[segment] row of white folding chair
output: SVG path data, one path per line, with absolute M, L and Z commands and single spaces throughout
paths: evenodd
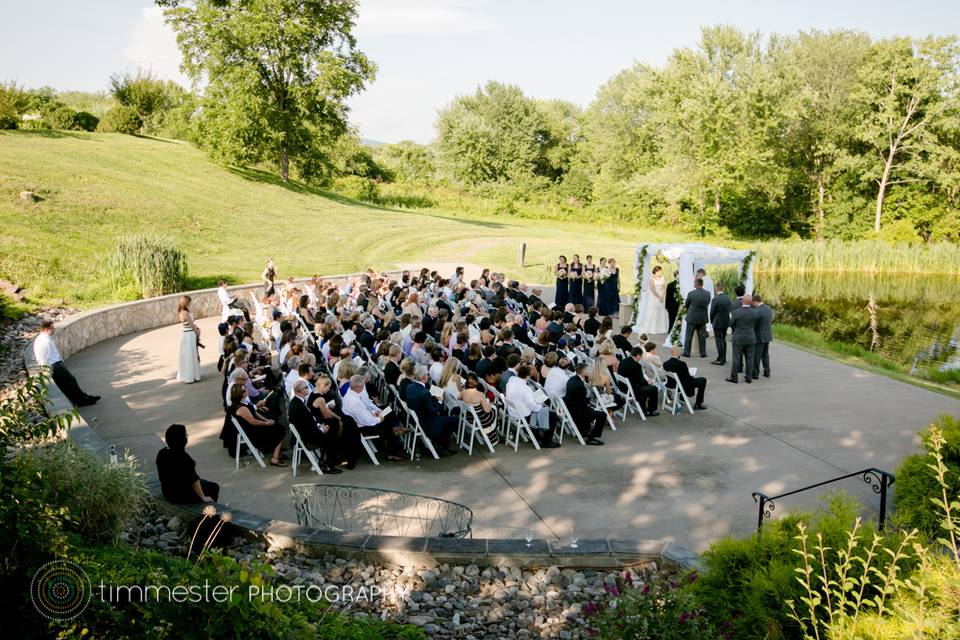
M 266 466 L 261 455 L 235 417 L 231 416 L 231 420 L 237 432 L 237 439 L 235 447 L 235 468 L 239 470 L 241 450 L 242 446 L 246 446 L 261 468 Z
M 458 433 L 458 443 L 460 447 L 466 449 L 469 455 L 472 455 L 474 444 L 478 436 L 491 454 L 495 454 L 495 448 L 485 431 L 483 430 L 479 416 L 475 408 L 461 401 L 460 407 L 462 418 L 459 424 Z M 496 414 L 497 408 L 492 405 L 491 409 L 494 413 L 494 421 L 498 419 Z
M 628 379 L 613 371 L 614 387 L 615 393 L 624 399 L 624 404 L 620 411 L 620 416 L 621 420 L 625 420 L 628 414 L 632 412 L 640 416 L 641 420 L 645 421 L 646 417 L 635 395 L 632 385 Z
M 670 407 L 671 413 L 675 414 L 682 413 L 684 404 L 691 415 L 695 412 L 690 399 L 685 392 L 676 373 L 668 371 L 663 371 L 667 381 L 665 386 L 664 407 L 667 408 L 667 399 L 670 398 Z M 673 386 L 669 385 L 672 380 Z
M 512 446 L 515 452 L 518 450 L 519 443 L 521 439 L 531 442 L 536 450 L 540 450 L 540 446 L 529 425 L 528 421 L 522 416 L 517 408 L 509 401 L 507 401 L 507 426 L 505 436 L 505 441 L 508 446 Z M 509 412 L 511 407 L 513 407 L 513 412 Z
M 598 410 L 603 411 L 606 417 L 608 425 L 612 431 L 616 431 L 616 426 L 610 411 L 613 407 L 608 406 L 608 402 L 606 402 L 599 388 L 593 385 L 589 385 L 592 391 Z
M 424 431 L 415 412 L 409 409 L 406 403 L 400 396 L 398 389 L 394 386 L 390 386 L 390 391 L 393 396 L 393 401 L 392 405 L 397 413 L 399 419 L 401 412 L 403 416 L 402 424 L 409 430 L 403 436 L 404 449 L 409 453 L 411 461 L 415 457 L 417 438 L 419 437 L 428 450 L 435 459 L 440 459 L 431 441 Z

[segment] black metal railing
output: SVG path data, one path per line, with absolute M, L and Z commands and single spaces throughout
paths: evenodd
M 832 483 L 855 477 L 861 477 L 864 482 L 870 485 L 874 493 L 880 495 L 880 502 L 878 522 L 879 530 L 883 530 L 886 518 L 888 489 L 895 481 L 894 475 L 878 468 L 868 468 L 842 476 L 830 479 L 798 489 L 773 496 L 768 496 L 760 492 L 753 492 L 752 497 L 758 504 L 757 531 L 761 534 L 764 519 L 769 519 L 776 508 L 775 500 Z

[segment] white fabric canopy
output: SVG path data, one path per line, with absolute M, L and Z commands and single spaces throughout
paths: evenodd
M 737 250 L 697 243 L 685 244 L 662 244 L 646 243 L 647 253 L 641 276 L 640 298 L 637 302 L 637 309 L 641 309 L 646 296 L 650 296 L 649 285 L 654 258 L 659 254 L 678 265 L 678 279 L 681 296 L 685 299 L 687 294 L 694 288 L 695 274 L 698 269 L 703 268 L 709 273 L 706 265 L 729 264 L 741 264 L 751 252 L 750 250 Z M 752 293 L 753 281 L 753 266 L 751 261 L 744 284 L 747 293 Z M 640 256 L 645 243 L 637 245 L 634 267 L 635 272 L 639 266 Z M 668 283 L 672 278 L 669 272 L 666 276 Z M 670 345 L 670 336 L 668 332 L 666 344 Z M 681 337 L 686 328 L 681 327 Z M 635 324 L 639 318 L 634 318 Z

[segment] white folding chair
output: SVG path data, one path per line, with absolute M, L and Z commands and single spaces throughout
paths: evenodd
M 373 464 L 378 467 L 380 464 L 376 455 L 376 449 L 372 442 L 379 438 L 379 434 L 364 435 L 364 429 L 360 428 L 360 436 L 361 444 Z
M 608 425 L 613 431 L 616 431 L 615 423 L 609 410 L 613 408 L 612 406 L 607 406 L 600 391 L 596 386 L 590 385 L 596 402 L 597 408 L 605 414 L 607 419 Z
M 298 431 L 294 425 L 290 422 L 289 428 L 294 437 L 294 444 L 291 463 L 292 471 L 292 476 L 295 478 L 297 474 L 297 469 L 301 460 L 301 456 L 305 456 L 309 462 L 312 469 L 319 475 L 323 475 L 318 459 L 315 453 L 304 445 L 303 441 Z
M 472 455 L 474 443 L 478 436 L 487 447 L 491 454 L 495 453 L 495 449 L 487 434 L 483 431 L 479 417 L 474 407 L 461 402 L 461 411 L 464 418 L 461 422 L 458 433 L 458 442 L 460 447 L 466 449 L 469 455 Z M 494 413 L 497 409 L 493 407 Z
M 552 410 L 559 418 L 561 425 L 557 432 L 559 444 L 562 444 L 564 430 L 577 439 L 581 445 L 586 445 L 585 441 L 570 413 L 563 398 L 554 395 L 549 396 Z
M 508 422 L 507 407 L 505 397 L 496 388 L 489 385 L 481 378 L 480 382 L 486 393 L 490 393 L 494 398 L 494 403 L 498 419 L 498 431 L 505 440 L 508 428 Z
M 532 431 L 527 420 L 519 414 L 514 406 L 514 413 L 518 417 L 514 417 L 509 411 L 511 404 L 508 402 L 507 413 L 507 431 L 505 440 L 508 446 L 512 446 L 515 452 L 518 450 L 519 443 L 522 438 L 530 441 L 536 450 L 540 450 L 540 446 Z
M 260 467 L 266 468 L 266 465 L 260 453 L 249 438 L 235 417 L 231 416 L 231 420 L 237 432 L 237 438 L 235 458 L 235 468 L 239 470 L 240 462 L 240 457 L 241 445 L 245 445 L 254 457 Z
M 613 383 L 614 392 L 621 396 L 625 402 L 620 411 L 620 416 L 621 420 L 625 420 L 629 412 L 636 413 L 645 421 L 646 417 L 635 395 L 632 385 L 628 379 L 613 371 L 614 385 Z
M 658 369 L 648 362 L 644 361 L 640 361 L 641 367 L 645 378 L 649 383 L 657 388 L 658 394 L 658 406 L 665 409 L 667 400 L 667 390 L 666 381 Z
M 689 398 L 684 391 L 677 375 L 673 372 L 665 371 L 664 374 L 667 380 L 666 391 L 664 402 L 665 409 L 668 407 L 668 397 L 670 402 L 669 407 L 672 414 L 682 413 L 683 407 L 680 403 L 681 398 L 690 414 L 694 414 L 694 408 Z M 672 379 L 674 386 L 669 386 Z
M 432 443 L 421 426 L 418 416 L 414 411 L 410 410 L 403 400 L 399 400 L 407 416 L 407 425 L 410 430 L 405 435 L 404 440 L 405 446 L 410 455 L 410 459 L 413 460 L 415 456 L 417 439 L 419 437 L 434 459 L 440 459 Z

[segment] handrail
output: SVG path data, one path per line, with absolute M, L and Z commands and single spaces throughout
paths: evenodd
M 752 497 L 758 504 L 757 532 L 761 534 L 764 518 L 769 519 L 776 508 L 775 500 L 786 497 L 831 483 L 859 476 L 866 483 L 871 485 L 873 492 L 880 495 L 880 505 L 878 522 L 879 530 L 883 530 L 886 518 L 887 494 L 887 488 L 895 482 L 895 475 L 875 467 L 871 467 L 830 479 L 798 489 L 773 496 L 768 496 L 760 492 L 752 492 Z

